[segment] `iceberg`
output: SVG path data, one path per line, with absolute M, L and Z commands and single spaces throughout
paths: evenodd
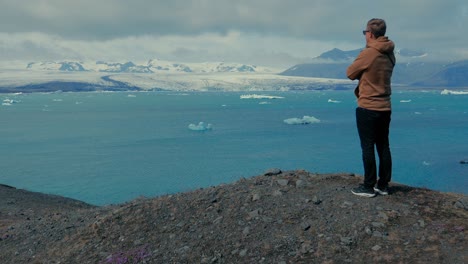
M 9 98 L 5 99 L 4 98 L 2 105 L 7 106 L 11 106 L 11 105 L 19 102 L 19 101 L 11 99 L 7 99 Z
M 410 100 L 400 100 L 401 103 L 409 103 L 413 100 L 408 99 Z
M 212 130 L 212 124 L 206 124 L 203 122 L 199 122 L 198 125 L 193 124 L 189 124 L 188 128 L 191 130 L 196 131 L 203 131 Z
M 240 99 L 282 99 L 285 97 L 277 96 L 266 95 L 252 94 L 245 94 L 247 95 L 242 95 L 241 94 Z
M 341 101 L 330 99 L 328 99 L 328 102 L 331 103 L 341 103 Z
M 289 118 L 284 120 L 285 123 L 291 125 L 302 125 L 315 123 L 319 123 L 322 122 L 318 119 L 312 116 L 303 116 L 303 118 Z
M 448 94 L 455 95 L 468 95 L 468 91 L 453 91 L 446 89 L 444 89 L 441 93 L 441 95 L 450 95 Z

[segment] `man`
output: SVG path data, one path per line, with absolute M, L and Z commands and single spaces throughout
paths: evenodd
M 360 53 L 352 64 L 347 69 L 347 76 L 352 80 L 359 79 L 359 83 L 354 92 L 358 100 L 358 106 L 356 109 L 356 119 L 362 152 L 362 156 L 364 168 L 364 183 L 351 191 L 355 194 L 364 197 L 374 197 L 378 193 L 382 195 L 388 195 L 388 185 L 391 179 L 392 171 L 392 161 L 389 143 L 389 128 L 391 117 L 391 77 L 395 63 L 394 48 L 394 43 L 385 36 L 386 30 L 386 24 L 384 20 L 374 18 L 369 21 L 366 28 L 363 32 L 366 39 L 366 48 Z M 377 178 L 377 170 L 374 147 L 376 147 L 379 159 L 378 181 Z

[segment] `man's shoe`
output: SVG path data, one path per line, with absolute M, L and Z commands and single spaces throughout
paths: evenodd
M 359 196 L 371 198 L 371 197 L 375 197 L 376 195 L 373 189 L 371 188 L 367 188 L 363 185 L 360 185 L 360 186 L 351 190 L 352 193 Z
M 387 195 L 389 194 L 388 187 L 381 188 L 377 187 L 374 187 L 374 191 L 381 195 Z

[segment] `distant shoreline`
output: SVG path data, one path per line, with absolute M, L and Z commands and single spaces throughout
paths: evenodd
M 349 91 L 353 89 L 355 85 L 341 85 L 331 86 L 327 88 L 322 87 L 303 89 L 296 89 L 293 87 L 289 90 L 270 90 L 260 89 L 238 90 L 216 89 L 190 90 L 165 89 L 161 88 L 144 89 L 136 86 L 128 85 L 122 82 L 118 82 L 115 86 L 103 85 L 85 82 L 63 81 L 51 81 L 46 83 L 31 84 L 14 87 L 0 87 L 0 94 L 43 93 L 70 92 L 253 92 L 257 93 L 278 92 L 295 92 L 300 91 L 304 92 L 311 91 Z M 439 87 L 411 86 L 394 84 L 392 87 L 393 91 L 441 91 L 445 90 L 462 91 L 468 90 L 468 87 Z

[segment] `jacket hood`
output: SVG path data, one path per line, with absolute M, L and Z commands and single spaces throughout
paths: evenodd
M 376 39 L 374 39 L 370 40 L 367 44 L 367 47 L 373 48 L 377 50 L 382 53 L 391 53 L 393 52 L 395 47 L 394 43 L 385 36 L 381 36 Z

